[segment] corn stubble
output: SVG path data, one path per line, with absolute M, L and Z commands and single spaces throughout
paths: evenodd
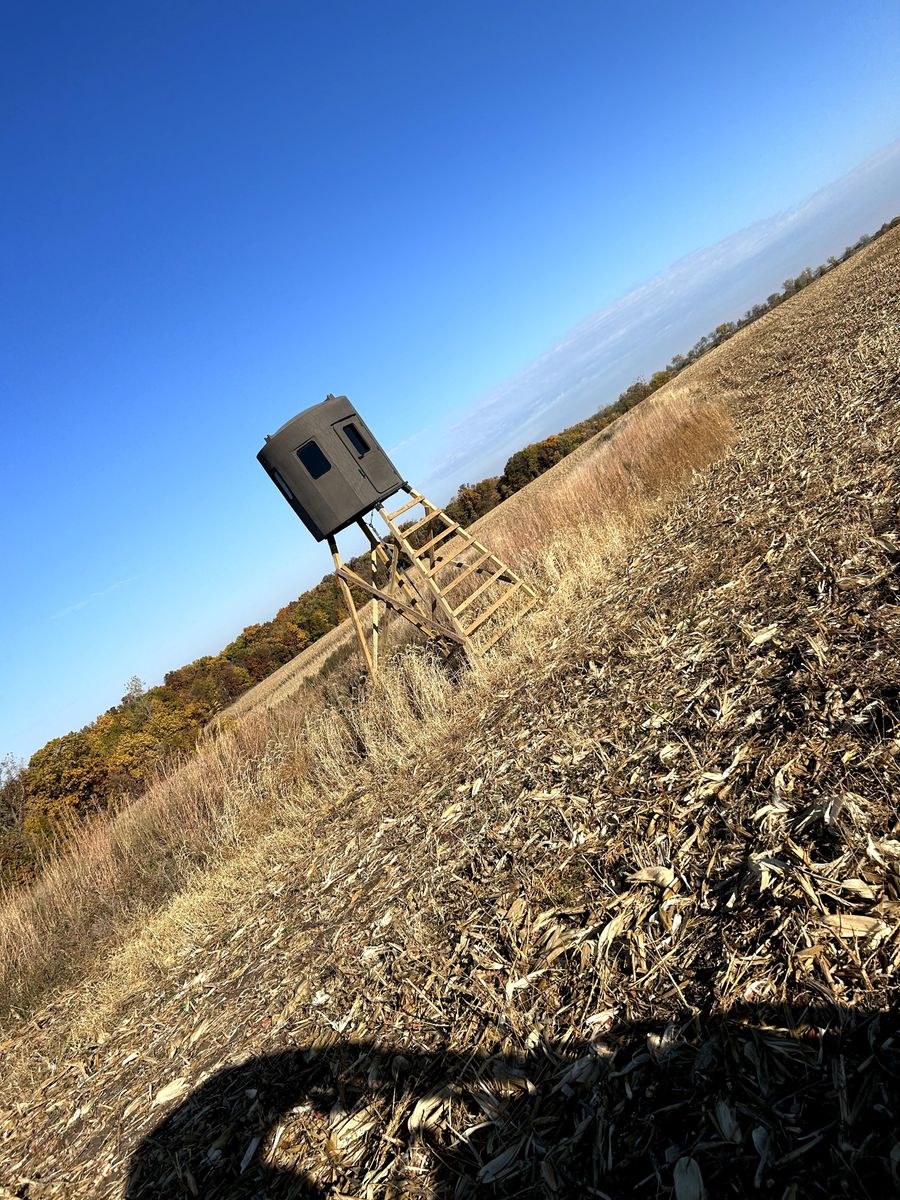
M 233 832 L 202 860 L 186 855 L 171 901 L 147 887 L 141 929 L 111 921 L 72 987 L 32 1001 L 33 1014 L 8 1027 L 0 1177 L 13 1196 L 122 1196 L 147 1196 L 502 1196 L 887 1196 L 898 1188 L 900 829 L 898 817 L 900 326 L 900 235 L 892 233 L 720 348 L 480 523 L 500 552 L 542 585 L 545 606 L 458 682 L 414 645 L 351 703 L 292 698 L 251 712 L 185 768 L 209 778 L 208 825 L 223 811 Z M 4 956 L 22 970 L 61 923 L 60 900 L 35 940 L 39 910 L 19 902 L 17 927 L 4 915 Z M 180 776 L 160 785 L 158 812 L 185 785 Z

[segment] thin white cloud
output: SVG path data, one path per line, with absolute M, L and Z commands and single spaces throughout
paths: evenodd
M 440 499 L 460 484 L 500 470 L 508 455 L 525 444 L 586 416 L 612 401 L 638 375 L 652 372 L 723 320 L 735 319 L 805 266 L 815 266 L 896 214 L 900 192 L 900 140 L 800 204 L 739 231 L 716 244 L 687 255 L 659 275 L 635 287 L 606 308 L 588 316 L 521 371 L 472 404 L 392 447 L 402 462 L 417 464 L 415 482 Z
M 51 615 L 49 619 L 55 621 L 81 611 L 97 600 L 102 598 L 119 589 L 139 580 L 141 576 L 135 575 L 117 581 L 105 588 L 91 593 L 85 597 Z

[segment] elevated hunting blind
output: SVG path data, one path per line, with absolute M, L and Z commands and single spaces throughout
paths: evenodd
M 346 397 L 329 395 L 326 400 L 303 411 L 285 424 L 265 442 L 257 457 L 312 535 L 320 542 L 341 531 L 402 488 L 404 482 L 383 450 Z
M 378 669 L 381 608 L 385 608 L 407 619 L 449 654 L 456 650 L 484 653 L 537 602 L 535 591 L 470 533 L 406 483 L 347 398 L 331 396 L 298 414 L 267 439 L 256 457 L 314 538 L 328 542 L 338 580 L 367 666 L 374 675 Z M 371 577 L 368 581 L 341 560 L 335 535 L 354 524 L 364 532 L 370 547 Z M 370 631 L 367 636 L 357 598 L 372 597 Z M 411 498 L 393 512 L 387 512 L 383 502 L 402 490 Z M 507 604 L 506 621 L 498 630 L 487 625 Z M 372 523 L 376 513 L 388 530 L 381 534 Z M 476 642 L 473 635 L 484 627 L 490 631 Z M 403 525 L 396 524 L 399 516 L 407 516 Z M 425 515 L 413 513 L 420 506 Z

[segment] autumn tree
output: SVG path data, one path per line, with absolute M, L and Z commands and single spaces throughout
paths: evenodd
M 452 519 L 464 525 L 472 524 L 501 502 L 498 487 L 499 479 L 494 476 L 482 480 L 476 483 L 462 485 L 446 507 L 446 511 Z
M 97 808 L 105 794 L 106 768 L 102 758 L 94 750 L 86 733 L 83 729 L 52 740 L 33 755 L 23 775 L 26 794 L 25 826 L 45 818 L 51 821 L 62 821 L 67 818 L 80 817 Z
M 17 828 L 21 825 L 24 815 L 24 804 L 25 792 L 22 777 L 24 765 L 11 754 L 7 754 L 0 762 L 0 831 Z

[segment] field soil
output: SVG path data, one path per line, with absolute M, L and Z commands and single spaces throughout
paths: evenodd
M 900 478 L 900 231 L 892 232 L 719 348 L 663 389 L 620 447 L 607 492 L 617 526 L 576 508 L 602 455 L 589 445 L 491 515 L 494 542 L 540 577 L 546 603 L 491 660 L 454 683 L 412 649 L 376 693 L 302 731 L 317 748 L 303 789 L 290 781 L 301 738 L 270 747 L 272 801 L 287 817 L 203 876 L 100 960 L 79 985 L 52 995 L 2 1035 L 0 1196 L 51 1197 L 675 1196 L 884 1197 L 900 1186 L 898 962 L 900 958 Z M 651 501 L 629 513 L 627 481 L 652 414 L 694 437 L 694 474 L 686 443 L 659 435 L 660 465 Z M 553 512 L 558 537 L 537 547 L 535 538 Z

